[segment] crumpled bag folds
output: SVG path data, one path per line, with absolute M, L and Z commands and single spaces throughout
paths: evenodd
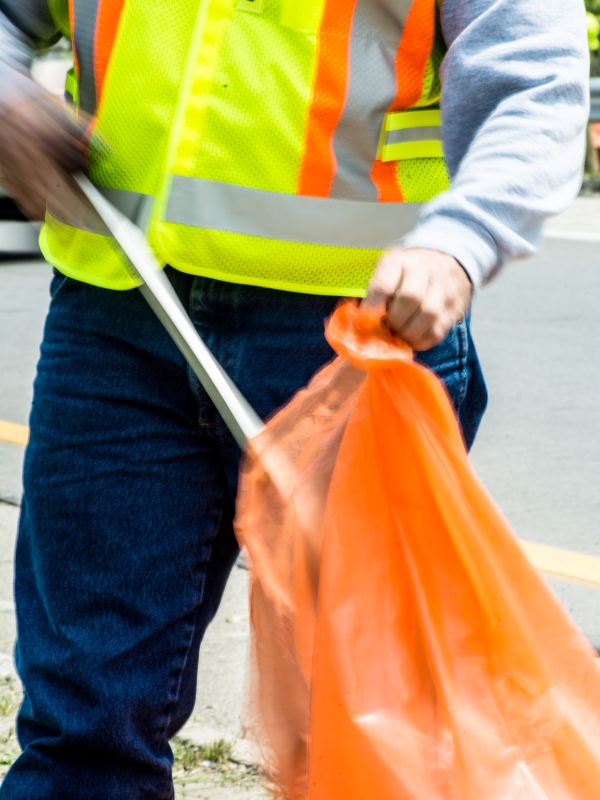
M 413 362 L 411 352 L 375 318 L 350 303 L 340 306 L 327 325 L 327 338 L 339 355 L 273 417 L 252 444 L 243 464 L 235 530 L 250 567 L 251 647 L 246 729 L 257 748 L 265 775 L 287 800 L 590 800 L 600 797 L 600 663 L 592 648 L 524 555 L 515 536 L 470 465 L 450 401 L 436 376 Z

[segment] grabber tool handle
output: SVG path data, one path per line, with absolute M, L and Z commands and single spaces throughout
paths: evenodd
M 168 278 L 150 248 L 141 230 L 107 200 L 85 175 L 79 173 L 73 177 L 112 235 L 120 246 L 143 282 L 139 289 L 168 332 L 213 402 L 239 445 L 244 450 L 248 442 L 264 428 L 263 422 L 243 396 L 199 336 Z

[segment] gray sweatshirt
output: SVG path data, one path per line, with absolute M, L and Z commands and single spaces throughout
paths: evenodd
M 543 219 L 564 210 L 576 194 L 580 185 L 588 107 L 588 53 L 583 0 L 441 0 L 441 20 L 448 51 L 442 66 L 442 123 L 445 154 L 452 181 L 450 189 L 425 205 L 417 227 L 402 241 L 405 246 L 432 248 L 452 255 L 464 266 L 475 287 L 486 281 L 508 260 L 532 255 L 540 241 Z M 33 47 L 49 41 L 56 32 L 43 0 L 0 0 L 0 97 L 23 78 L 18 76 L 28 69 Z

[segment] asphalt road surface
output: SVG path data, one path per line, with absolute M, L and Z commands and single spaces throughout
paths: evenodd
M 477 470 L 521 538 L 600 556 L 600 298 L 600 257 L 596 243 L 549 240 L 536 258 L 509 266 L 503 275 L 476 298 L 473 315 L 473 330 L 489 388 L 491 402 L 472 455 Z M 49 267 L 41 262 L 0 262 L 0 419 L 26 424 L 38 351 L 48 299 Z M 246 619 L 245 572 L 234 569 L 225 602 L 207 636 L 201 659 L 198 702 L 188 730 L 195 739 L 237 736 L 248 626 Z M 17 507 L 0 506 L 0 671 L 8 662 L 14 632 L 10 575 Z M 556 591 L 595 646 L 600 647 L 600 590 L 553 580 Z M 22 449 L 0 443 L 0 497 L 11 503 L 19 503 Z
M 538 257 L 509 265 L 504 274 L 480 294 L 474 307 L 473 330 L 487 382 L 491 400 L 472 454 L 475 468 L 521 538 L 600 557 L 600 336 L 600 256 L 597 243 L 547 240 Z M 560 597 L 596 648 L 600 650 L 600 590 L 560 581 L 551 581 Z

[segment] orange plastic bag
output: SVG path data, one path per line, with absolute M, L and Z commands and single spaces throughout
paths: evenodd
M 270 421 L 245 460 L 238 501 L 237 535 L 251 561 L 251 612 L 252 634 L 248 735 L 258 744 L 266 773 L 289 800 L 381 800 L 391 798 L 483 800 L 591 800 L 600 796 L 600 667 L 594 652 L 549 588 L 529 564 L 509 526 L 471 468 L 449 400 L 435 376 L 412 362 L 410 351 L 349 303 L 337 310 L 327 329 L 328 340 L 340 355 Z

